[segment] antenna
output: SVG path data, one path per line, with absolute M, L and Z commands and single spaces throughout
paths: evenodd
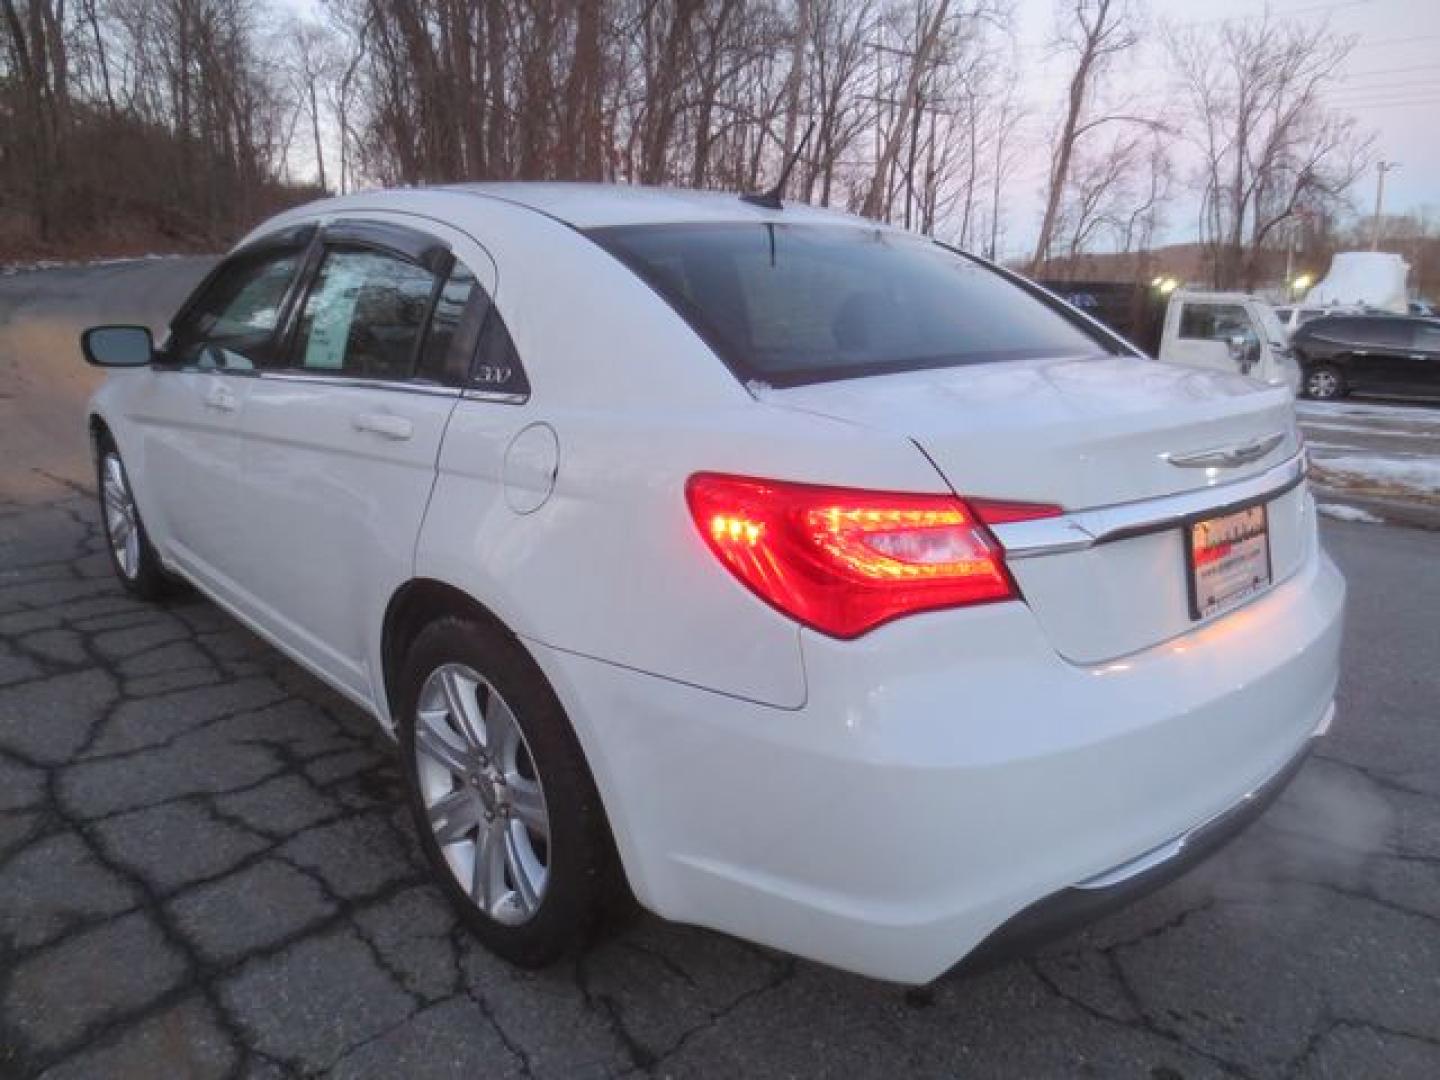
M 785 162 L 776 183 L 768 190 L 762 192 L 748 193 L 740 196 L 742 201 L 765 209 L 782 210 L 781 195 L 795 165 L 803 153 L 814 128 L 813 119 L 808 125 L 798 145 Z

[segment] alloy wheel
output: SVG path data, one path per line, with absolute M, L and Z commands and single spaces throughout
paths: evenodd
M 133 501 L 123 465 L 116 453 L 110 452 L 103 457 L 101 479 L 106 531 L 115 560 L 124 577 L 132 580 L 138 575 L 140 560 L 140 540 L 137 511 Z
M 528 744 L 509 705 L 489 682 L 468 666 L 448 662 L 429 674 L 420 692 L 415 719 L 415 767 L 431 831 L 454 877 L 476 906 L 501 924 L 518 925 L 532 919 L 544 898 L 550 866 L 550 822 L 543 791 Z
M 1313 398 L 1326 399 L 1336 396 L 1339 389 L 1339 381 L 1336 375 L 1328 370 L 1321 370 L 1310 373 L 1307 382 L 1307 391 Z

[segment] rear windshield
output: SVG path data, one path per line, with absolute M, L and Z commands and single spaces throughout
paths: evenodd
M 890 231 L 841 226 L 744 223 L 628 226 L 592 230 L 588 235 L 634 270 L 676 309 L 741 378 L 779 386 L 884 373 L 1043 357 L 1070 357 L 1121 352 L 1120 346 L 986 265 L 928 240 Z

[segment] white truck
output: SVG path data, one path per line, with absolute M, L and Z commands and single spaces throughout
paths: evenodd
M 1241 373 L 1274 385 L 1286 385 L 1295 393 L 1300 387 L 1300 370 L 1288 344 L 1288 335 L 1268 301 L 1244 293 L 1204 292 L 1181 290 L 1172 293 L 1166 310 L 1159 345 L 1155 354 L 1159 360 L 1198 368 Z

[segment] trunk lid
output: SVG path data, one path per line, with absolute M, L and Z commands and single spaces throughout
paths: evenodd
M 1260 474 L 1295 455 L 1300 445 L 1289 391 L 1261 385 L 1245 378 L 1127 357 L 997 363 L 840 381 L 758 393 L 768 404 L 810 412 L 910 437 L 922 450 L 962 497 L 1054 503 L 1072 512 L 1204 490 Z M 1176 528 L 1078 551 L 1010 561 L 1011 572 L 1059 652 L 1077 662 L 1100 662 L 1164 641 L 1192 627 L 1183 529 Z M 1300 566 L 1313 524 L 1298 488 L 1269 507 L 1272 581 L 1279 582 Z M 1268 450 L 1236 465 L 1215 464 L 1204 454 L 1241 447 L 1264 448 Z M 1200 459 L 1184 468 L 1174 462 L 1187 457 Z

